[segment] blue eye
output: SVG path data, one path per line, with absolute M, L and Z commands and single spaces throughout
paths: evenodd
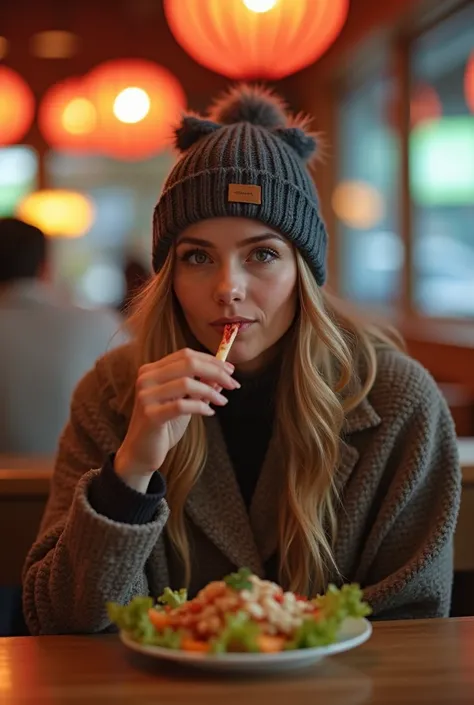
M 191 265 L 203 265 L 208 262 L 209 258 L 206 252 L 198 249 L 186 251 L 180 258 L 179 257 L 180 261 L 185 262 Z
M 256 262 L 264 264 L 270 263 L 274 260 L 280 258 L 277 252 L 269 248 L 257 248 L 251 253 L 251 257 L 253 257 Z

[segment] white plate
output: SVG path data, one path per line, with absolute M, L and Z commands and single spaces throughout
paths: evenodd
M 229 653 L 213 655 L 180 651 L 155 646 L 143 645 L 134 641 L 124 632 L 120 632 L 120 638 L 125 645 L 133 650 L 148 656 L 198 668 L 208 670 L 234 672 L 253 672 L 290 670 L 312 665 L 320 661 L 325 657 L 353 649 L 369 639 L 372 632 L 372 624 L 363 618 L 358 619 L 345 619 L 336 642 L 328 646 L 288 651 L 272 654 Z

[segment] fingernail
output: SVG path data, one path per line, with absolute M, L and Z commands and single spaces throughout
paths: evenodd
M 232 379 L 233 385 L 234 383 L 234 388 L 241 388 L 241 384 L 237 381 L 238 380 Z
M 216 401 L 220 404 L 222 405 L 226 405 L 228 403 L 228 399 L 224 396 L 218 393 L 216 393 L 215 396 Z
M 227 369 L 232 372 L 235 370 L 235 366 L 228 362 L 225 362 L 226 369 Z

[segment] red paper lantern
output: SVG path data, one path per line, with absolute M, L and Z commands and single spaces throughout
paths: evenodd
M 276 80 L 293 73 L 316 61 L 334 41 L 345 24 L 350 0 L 224 0 L 165 0 L 164 5 L 166 17 L 170 28 L 177 41 L 193 59 L 204 66 L 233 79 L 265 79 Z
M 464 82 L 464 86 L 465 98 L 470 111 L 474 113 L 474 51 L 470 56 L 467 63 L 465 73 Z
M 47 142 L 56 149 L 72 152 L 96 152 L 97 111 L 88 94 L 87 80 L 75 78 L 63 81 L 52 86 L 43 97 L 40 105 L 38 119 L 40 131 Z
M 152 157 L 171 143 L 172 127 L 178 120 L 185 107 L 185 95 L 177 79 L 163 67 L 148 61 L 131 59 L 105 62 L 89 73 L 88 82 L 91 99 L 96 107 L 98 118 L 98 130 L 97 137 L 100 151 L 117 159 L 136 160 Z
M 34 96 L 28 85 L 18 73 L 5 66 L 0 66 L 0 145 L 8 145 L 20 142 L 29 129 L 34 118 L 35 104 Z

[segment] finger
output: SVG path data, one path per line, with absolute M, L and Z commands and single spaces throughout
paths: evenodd
M 143 366 L 145 368 L 151 368 L 156 369 L 161 368 L 180 360 L 192 360 L 211 363 L 216 365 L 231 372 L 236 368 L 230 363 L 219 360 L 214 356 L 210 354 L 188 348 L 184 348 L 174 352 L 157 361 Z
M 224 369 L 220 366 L 201 360 L 192 359 L 188 360 L 181 359 L 162 367 L 140 372 L 138 380 L 138 387 L 144 388 L 159 384 L 164 384 L 173 380 L 186 377 L 193 378 L 205 379 L 209 385 L 215 385 L 227 389 L 232 390 L 240 387 L 240 384 Z
M 197 415 L 206 416 L 213 416 L 216 412 L 203 401 L 196 399 L 178 399 L 173 401 L 162 404 L 158 404 L 154 405 L 147 410 L 147 416 L 159 425 L 161 425 L 179 418 L 183 416 Z
M 176 379 L 164 384 L 158 384 L 141 390 L 138 394 L 138 398 L 144 406 L 155 403 L 165 403 L 177 399 L 186 397 L 205 400 L 209 402 L 222 406 L 228 403 L 228 399 L 212 387 L 204 382 L 191 378 L 188 377 Z

